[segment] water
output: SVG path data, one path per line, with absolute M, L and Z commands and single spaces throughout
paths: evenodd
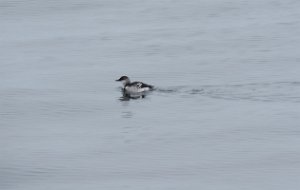
M 68 0 L 64 1 L 2 0 L 0 4 L 0 82 L 0 190 L 75 189 L 232 189 L 297 189 L 300 185 L 300 74 L 300 36 L 300 1 L 291 0 L 282 2 L 269 0 L 239 1 L 228 0 L 154 1 L 132 0 L 125 1 L 109 0 L 98 1 Z M 123 101 L 119 83 L 114 82 L 122 75 L 128 75 L 133 80 L 140 80 L 153 85 L 158 89 L 144 98 L 127 101 Z

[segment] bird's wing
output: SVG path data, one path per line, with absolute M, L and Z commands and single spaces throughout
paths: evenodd
M 130 84 L 133 86 L 135 86 L 139 88 L 145 88 L 147 87 L 151 89 L 154 87 L 151 85 L 150 85 L 140 82 L 134 82 Z

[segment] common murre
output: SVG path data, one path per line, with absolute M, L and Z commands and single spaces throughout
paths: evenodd
M 118 80 L 115 81 L 119 81 L 123 82 L 123 90 L 127 93 L 137 93 L 146 92 L 152 90 L 153 90 L 154 87 L 151 85 L 146 84 L 142 82 L 137 81 L 135 82 L 130 82 L 130 81 L 129 77 L 125 76 L 120 77 Z

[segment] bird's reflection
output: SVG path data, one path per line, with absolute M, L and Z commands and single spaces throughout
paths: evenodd
M 133 112 L 131 111 L 123 111 L 121 115 L 122 117 L 123 118 L 128 119 L 133 117 Z
M 123 89 L 122 90 L 122 96 L 118 99 L 121 101 L 129 101 L 135 99 L 141 99 L 146 97 L 146 93 L 145 92 L 137 93 L 130 93 L 126 91 Z

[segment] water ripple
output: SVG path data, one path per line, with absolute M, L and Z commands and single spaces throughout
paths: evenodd
M 282 82 L 260 83 L 248 83 L 244 84 L 222 85 L 204 85 L 195 87 L 185 86 L 174 87 L 161 89 L 157 89 L 156 93 L 163 94 L 176 94 L 196 96 L 199 95 L 217 99 L 238 100 L 258 101 L 267 102 L 289 102 L 300 103 L 300 82 L 296 81 L 291 82 Z

